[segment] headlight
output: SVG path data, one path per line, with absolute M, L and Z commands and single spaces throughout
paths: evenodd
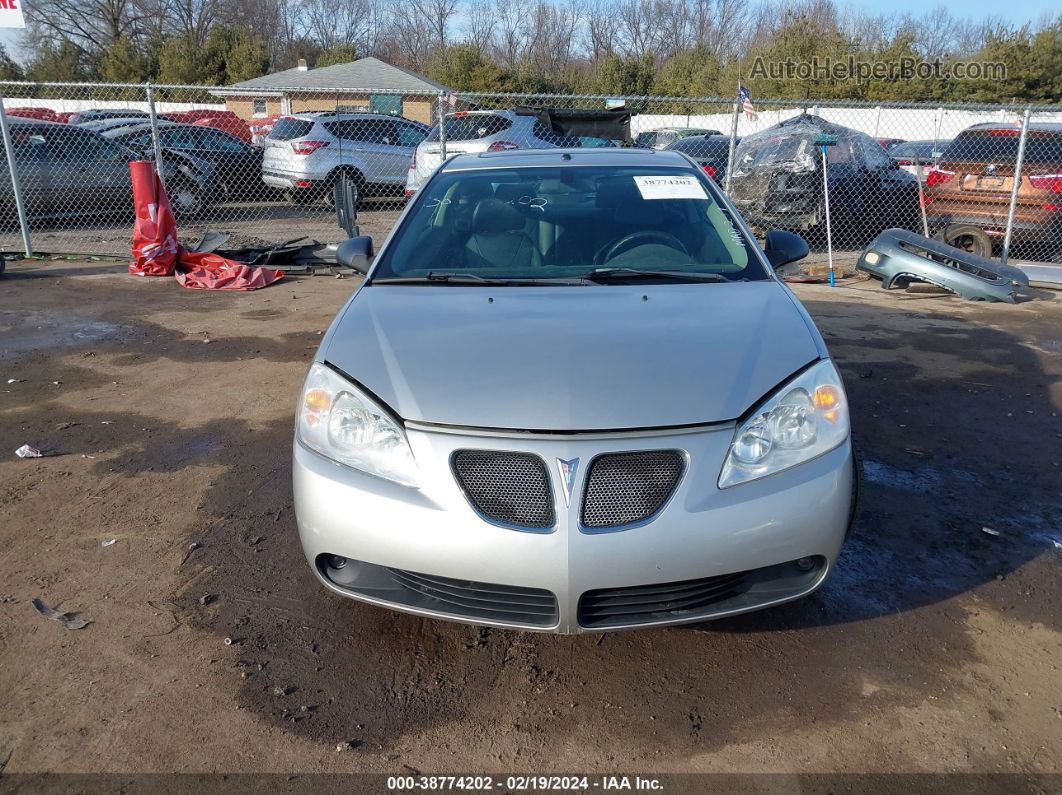
M 850 429 L 847 403 L 840 376 L 831 361 L 823 360 L 803 372 L 762 403 L 748 419 L 738 427 L 719 478 L 719 487 L 724 488 L 773 474 L 814 458 L 837 447 L 848 437 Z
M 329 368 L 316 362 L 307 376 L 298 408 L 297 434 L 300 441 L 312 449 L 337 462 L 376 476 L 410 486 L 417 485 L 416 465 L 403 430 L 391 418 L 388 413 L 346 380 Z

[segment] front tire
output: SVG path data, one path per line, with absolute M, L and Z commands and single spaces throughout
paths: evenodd
M 188 180 L 181 180 L 171 181 L 170 190 L 170 201 L 176 220 L 192 220 L 200 217 L 205 209 L 205 195 L 199 186 Z

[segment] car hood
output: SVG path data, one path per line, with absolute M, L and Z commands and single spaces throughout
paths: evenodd
M 795 301 L 783 286 L 773 280 L 756 282 L 638 286 L 524 287 L 369 286 L 361 290 L 330 330 L 320 356 L 354 379 L 406 420 L 472 427 L 567 431 L 657 427 L 725 421 L 739 417 L 788 376 L 820 356 L 818 344 Z

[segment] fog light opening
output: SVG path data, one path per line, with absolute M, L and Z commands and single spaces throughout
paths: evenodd
M 329 555 L 327 561 L 329 567 L 336 570 L 340 570 L 347 566 L 348 559 L 344 557 L 336 555 Z
M 815 566 L 815 559 L 812 557 L 802 557 L 796 561 L 796 566 L 802 571 L 806 572 L 812 570 Z

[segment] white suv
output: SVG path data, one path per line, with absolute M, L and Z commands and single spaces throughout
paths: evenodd
M 576 147 L 581 145 L 579 138 L 559 135 L 540 122 L 537 116 L 518 114 L 511 110 L 457 112 L 445 115 L 445 150 L 447 158 L 458 154 L 525 149 Z M 417 147 L 408 169 L 404 194 L 411 196 L 434 171 L 442 161 L 444 144 L 440 135 L 440 127 L 437 123 Z
M 413 152 L 428 132 L 427 126 L 406 119 L 380 114 L 321 112 L 309 112 L 280 117 L 266 139 L 262 165 L 262 179 L 265 184 L 284 191 L 291 201 L 302 203 L 327 196 L 336 179 L 345 172 L 353 180 L 360 195 L 400 195 Z

